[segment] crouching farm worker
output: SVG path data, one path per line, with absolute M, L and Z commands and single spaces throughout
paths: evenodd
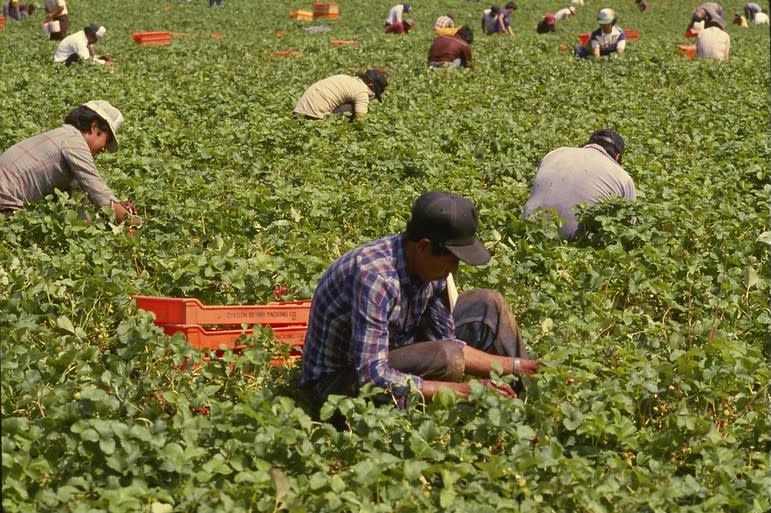
M 477 211 L 471 202 L 459 196 L 445 192 L 426 192 L 416 199 L 405 232 L 369 242 L 343 255 L 325 271 L 314 293 L 304 349 L 300 385 L 307 394 L 315 416 L 330 394 L 355 396 L 364 385 L 372 385 L 392 394 L 401 405 L 410 389 L 415 388 L 429 400 L 443 387 L 466 397 L 471 391 L 470 383 L 461 381 L 465 374 L 486 379 L 499 364 L 505 374 L 531 375 L 538 369 L 538 362 L 530 359 L 521 339 L 517 323 L 510 309 L 499 293 L 483 289 L 461 292 L 451 313 L 447 280 L 449 275 L 456 272 L 460 261 L 473 265 L 484 265 L 491 256 L 475 236 L 478 222 Z M 497 386 L 484 379 L 483 384 L 508 396 L 515 393 L 508 385 Z
M 453 35 L 444 35 L 436 36 L 433 41 L 429 50 L 428 61 L 429 68 L 454 67 L 473 67 L 471 45 L 473 42 L 473 32 L 468 25 L 464 25 Z
M 55 63 L 62 63 L 68 66 L 76 62 L 82 61 L 91 62 L 99 64 L 108 64 L 112 62 L 110 55 L 104 55 L 96 56 L 94 49 L 94 45 L 98 42 L 103 42 L 106 34 L 106 28 L 98 23 L 93 23 L 82 30 L 70 35 L 61 40 L 57 47 L 53 59 Z
M 91 202 L 99 207 L 111 207 L 118 222 L 125 219 L 135 226 L 142 224 L 132 204 L 118 200 L 97 171 L 94 156 L 103 151 L 116 152 L 119 147 L 116 135 L 124 119 L 120 111 L 104 100 L 94 100 L 71 110 L 65 118 L 63 126 L 32 137 L 18 143 L 0 155 L 0 211 L 8 214 L 21 209 L 28 203 L 39 201 L 56 190 L 66 191 L 81 190 L 87 194 Z
M 614 54 L 621 55 L 625 51 L 626 40 L 624 32 L 621 28 L 616 25 L 617 21 L 615 10 L 608 8 L 604 8 L 599 11 L 597 20 L 600 27 L 592 32 L 586 45 L 577 45 L 575 48 L 575 55 L 581 58 L 585 58 L 591 55 L 596 59 L 605 56 Z
M 697 36 L 696 43 L 697 57 L 705 59 L 711 59 L 720 61 L 724 61 L 728 60 L 730 52 L 730 36 L 725 30 L 725 21 L 721 18 L 717 20 L 710 19 L 705 21 L 704 29 L 699 32 Z
M 403 17 L 404 13 L 409 13 L 412 9 L 412 5 L 409 3 L 401 3 L 393 6 L 389 11 L 385 21 L 385 33 L 392 33 L 401 34 L 409 32 L 410 29 L 414 27 L 414 21 L 410 19 L 405 20 Z
M 382 95 L 388 85 L 386 76 L 383 72 L 376 70 L 369 70 L 362 75 L 354 76 L 339 74 L 321 80 L 313 84 L 305 91 L 296 104 L 293 113 L 298 116 L 303 116 L 309 119 L 320 119 L 329 114 L 351 114 L 351 120 L 367 115 L 370 98 L 375 98 L 382 102 Z
M 583 204 L 591 205 L 616 197 L 626 198 L 632 200 L 636 199 L 636 190 L 632 178 L 621 166 L 622 156 L 625 150 L 625 144 L 623 138 L 613 130 L 604 129 L 594 132 L 582 148 L 564 147 L 556 149 L 547 154 L 540 162 L 534 178 L 532 190 L 523 210 L 523 217 L 527 217 L 538 209 L 555 210 L 563 222 L 560 228 L 561 236 L 572 240 L 579 232 L 579 226 L 573 210 L 576 205 Z

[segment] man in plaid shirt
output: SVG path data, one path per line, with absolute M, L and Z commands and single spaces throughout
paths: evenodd
M 448 192 L 427 192 L 415 201 L 406 231 L 362 245 L 339 258 L 323 275 L 314 293 L 304 349 L 300 384 L 307 393 L 316 416 L 330 394 L 354 396 L 363 385 L 371 384 L 390 393 L 401 403 L 412 387 L 429 399 L 441 388 L 447 388 L 465 396 L 471 392 L 468 382 L 460 382 L 465 373 L 487 379 L 495 366 L 500 365 L 505 374 L 533 374 L 539 363 L 530 359 L 520 338 L 517 324 L 508 306 L 499 293 L 489 290 L 474 290 L 461 293 L 452 312 L 447 287 L 447 276 L 457 271 L 460 260 L 474 266 L 489 262 L 490 254 L 475 236 L 478 222 L 476 209 L 468 200 Z M 484 384 L 506 395 L 515 394 L 510 387 L 496 387 L 484 379 Z

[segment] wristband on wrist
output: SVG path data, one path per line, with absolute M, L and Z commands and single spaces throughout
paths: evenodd
M 518 375 L 521 371 L 521 359 L 519 358 L 514 358 L 513 367 L 513 373 Z

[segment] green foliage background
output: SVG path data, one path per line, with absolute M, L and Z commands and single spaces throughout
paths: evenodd
M 769 28 L 729 29 L 733 47 L 729 63 L 687 61 L 676 52 L 693 6 L 682 0 L 653 2 L 653 11 L 641 15 L 630 0 L 611 2 L 621 25 L 644 34 L 616 61 L 577 62 L 558 45 L 573 46 L 578 33 L 593 29 L 598 2 L 590 0 L 553 35 L 535 35 L 538 17 L 564 5 L 523 0 L 514 16 L 515 38 L 476 36 L 474 71 L 429 72 L 424 66 L 434 18 L 448 10 L 476 30 L 483 4 L 456 0 L 415 0 L 416 31 L 402 38 L 381 33 L 388 2 L 344 0 L 329 33 L 309 34 L 287 14 L 312 5 L 298 2 L 227 0 L 224 9 L 208 9 L 204 1 L 72 0 L 72 30 L 98 20 L 109 28 L 102 48 L 119 62 L 115 67 L 52 65 L 54 45 L 39 32 L 40 16 L 0 28 L 0 149 L 59 124 L 70 108 L 94 98 L 108 99 L 125 114 L 120 153 L 99 156 L 98 167 L 116 193 L 137 203 L 147 224 L 132 237 L 90 206 L 91 225 L 77 218 L 81 198 L 58 195 L 0 222 L 0 358 L 2 362 L 2 442 L 3 506 L 6 512 L 226 512 L 269 511 L 767 512 L 771 506 L 769 387 L 769 161 Z M 364 241 L 402 230 L 413 198 L 431 187 L 452 190 L 470 197 L 481 207 L 482 237 L 495 254 L 489 266 L 461 269 L 461 287 L 496 287 L 511 301 L 533 353 L 548 363 L 519 400 L 505 400 L 479 389 L 467 402 L 444 397 L 429 405 L 416 400 L 405 410 L 373 407 L 365 398 L 339 401 L 351 428 L 342 433 L 310 420 L 294 387 L 297 369 L 271 369 L 273 342 L 265 331 L 249 339 L 245 353 L 195 366 L 200 357 L 180 336 L 167 337 L 132 303 L 132 294 L 192 296 L 214 305 L 271 301 L 274 285 L 286 284 L 294 298 L 308 298 L 328 262 Z M 590 234 L 574 245 L 559 240 L 556 224 L 543 216 L 524 221 L 519 218 L 539 158 L 555 147 L 582 144 L 590 132 L 605 125 L 616 129 L 628 140 L 624 164 L 636 181 L 640 198 L 634 205 L 617 201 L 585 213 Z M 371 67 L 386 67 L 391 83 L 382 103 L 374 102 L 365 123 L 350 124 L 341 117 L 306 123 L 289 115 L 304 87 L 333 73 L 357 73 Z M 186 31 L 165 48 L 136 45 L 132 31 Z M 359 39 L 359 46 L 332 48 L 331 39 Z M 277 58 L 277 50 L 300 50 L 301 57 Z

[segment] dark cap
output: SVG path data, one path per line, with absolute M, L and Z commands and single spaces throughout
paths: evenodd
M 481 265 L 486 263 L 491 259 L 490 254 L 480 241 L 475 236 L 478 225 L 478 215 L 475 207 L 469 200 L 448 192 L 433 191 L 422 194 L 414 203 L 412 209 L 412 215 L 406 229 L 407 239 L 414 241 L 425 238 L 444 247 L 460 260 L 471 265 Z
M 386 75 L 382 71 L 371 69 L 362 74 L 360 77 L 367 85 L 370 85 L 376 99 L 382 101 L 381 97 L 388 85 Z
M 616 154 L 623 155 L 625 150 L 625 143 L 623 137 L 613 130 L 609 129 L 601 129 L 592 133 L 587 143 L 588 144 L 606 143 L 614 148 Z M 602 146 L 606 146 L 605 144 L 601 144 Z

